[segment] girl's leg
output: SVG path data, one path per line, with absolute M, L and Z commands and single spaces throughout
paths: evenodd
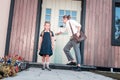
M 42 63 L 43 65 L 42 70 L 46 69 L 45 68 L 45 56 L 43 54 L 42 59 Z
M 49 71 L 51 71 L 50 67 L 49 66 L 50 59 L 49 55 L 46 55 L 46 66 Z

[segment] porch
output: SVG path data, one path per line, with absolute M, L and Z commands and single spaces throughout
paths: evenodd
M 119 49 L 120 49 L 118 46 L 112 46 L 111 43 L 111 37 L 112 17 L 112 4 L 114 4 L 115 3 L 111 0 L 98 0 L 100 1 L 95 0 L 89 1 L 91 0 L 82 0 L 81 4 L 82 8 L 83 9 L 80 9 L 82 17 L 78 16 L 80 18 L 78 19 L 81 23 L 84 31 L 87 36 L 87 40 L 86 41 L 81 43 L 82 62 L 83 62 L 84 65 L 93 66 L 113 68 L 119 68 L 120 66 L 120 62 L 119 58 L 120 53 Z M 40 28 L 41 22 L 40 24 L 41 19 L 44 19 L 41 17 L 42 9 L 42 0 L 33 0 L 35 1 L 29 0 L 25 0 L 27 1 L 21 0 L 11 0 L 11 2 L 9 18 L 8 28 L 6 40 L 6 44 L 5 55 L 10 54 L 18 54 L 22 56 L 27 60 L 30 61 L 37 62 L 37 54 L 38 42 L 38 38 L 40 30 Z M 62 62 L 66 61 L 65 57 L 62 56 Z M 58 59 L 57 59 L 59 63 L 60 58 L 59 61 Z

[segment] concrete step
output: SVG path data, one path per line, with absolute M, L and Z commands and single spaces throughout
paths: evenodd
M 76 66 L 67 65 L 63 64 L 51 63 L 50 64 L 50 68 L 55 69 L 61 69 L 66 70 L 70 70 Z M 95 70 L 96 68 L 97 67 L 89 66 L 82 65 L 81 68 L 82 70 L 86 71 L 91 70 Z M 29 67 L 34 67 L 41 68 L 42 67 L 42 63 L 29 62 Z

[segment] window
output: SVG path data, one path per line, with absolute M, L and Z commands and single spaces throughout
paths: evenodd
M 64 15 L 70 15 L 73 20 L 76 20 L 77 15 L 77 11 L 65 10 L 59 10 L 59 20 L 58 25 L 59 27 L 63 27 L 63 21 L 62 20 Z
M 118 39 L 120 39 L 120 5 L 119 4 L 117 5 L 116 3 L 115 12 L 115 37 L 116 41 Z
M 51 19 L 51 9 L 47 8 L 45 14 L 46 14 L 45 17 L 45 21 L 49 21 L 50 23 Z
M 112 38 L 111 42 L 112 40 L 112 45 L 115 46 L 120 46 L 120 1 L 119 3 L 120 0 L 116 0 L 113 4 L 114 4 L 113 7 L 113 15 L 112 19 L 113 17 L 112 21 L 113 20 L 112 33 Z

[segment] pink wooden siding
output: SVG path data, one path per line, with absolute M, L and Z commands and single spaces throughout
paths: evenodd
M 10 43 L 9 54 L 17 54 L 25 58 L 25 60 L 30 61 L 32 61 L 33 56 L 34 42 L 35 33 L 36 23 L 37 8 L 38 0 L 15 0 L 15 3 L 13 16 L 12 29 Z

